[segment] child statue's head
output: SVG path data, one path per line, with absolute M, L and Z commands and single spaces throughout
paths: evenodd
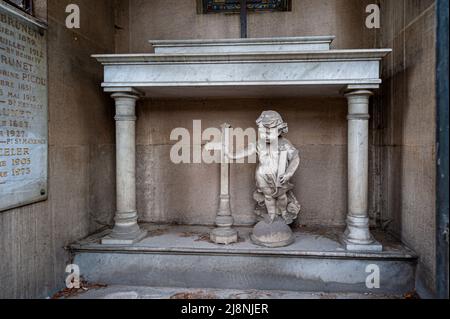
M 272 111 L 264 111 L 261 115 L 256 122 L 260 133 L 260 138 L 266 140 L 267 143 L 271 143 L 275 139 L 277 139 L 284 134 L 288 134 L 288 125 L 283 120 L 281 116 L 278 112 Z

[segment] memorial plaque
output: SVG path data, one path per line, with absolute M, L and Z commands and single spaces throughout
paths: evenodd
M 6 7 L 0 5 L 0 211 L 2 211 L 47 199 L 48 157 L 48 107 L 46 32 L 22 13 L 17 13 Z

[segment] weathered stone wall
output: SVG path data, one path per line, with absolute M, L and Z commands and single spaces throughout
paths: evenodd
M 64 285 L 64 271 L 69 260 L 63 246 L 83 237 L 100 226 L 94 221 L 105 215 L 105 220 L 110 220 L 114 209 L 114 185 L 110 182 L 114 175 L 114 140 L 113 113 L 111 101 L 102 92 L 100 85 L 102 78 L 102 67 L 89 57 L 92 53 L 114 52 L 114 19 L 112 2 L 108 0 L 83 0 L 77 1 L 82 11 L 82 28 L 73 32 L 65 28 L 65 6 L 72 2 L 68 0 L 48 0 L 49 100 L 49 197 L 48 201 L 5 212 L 0 214 L 0 298 L 41 298 L 49 296 Z M 44 2 L 39 2 L 39 18 L 45 18 Z
M 436 170 L 435 123 L 436 112 L 435 91 L 435 5 L 433 0 L 407 0 L 403 1 L 393 0 L 385 0 L 381 2 L 382 14 L 382 28 L 379 34 L 379 46 L 394 48 L 393 54 L 387 58 L 383 66 L 384 82 L 381 93 L 382 113 L 379 124 L 381 129 L 384 162 L 382 167 L 383 183 L 383 204 L 382 215 L 384 223 L 420 256 L 419 279 L 433 291 L 435 274 L 435 174 Z
M 311 225 L 343 225 L 347 211 L 346 160 L 347 145 L 346 122 L 347 103 L 345 99 L 307 99 L 254 100 L 148 100 L 139 103 L 138 126 L 138 208 L 142 220 L 153 222 L 172 222 L 196 224 L 212 224 L 217 210 L 219 187 L 219 165 L 175 165 L 170 162 L 170 150 L 173 143 L 169 140 L 172 129 L 182 127 L 192 130 L 192 120 L 202 120 L 204 127 L 219 127 L 225 120 L 236 127 L 255 127 L 255 121 L 263 109 L 273 108 L 279 111 L 290 125 L 289 138 L 302 152 L 302 164 L 295 178 L 297 185 L 296 192 L 303 206 L 303 213 L 299 223 Z M 206 15 L 197 14 L 196 1 L 157 0 L 153 1 L 131 0 L 120 3 L 130 12 L 129 19 L 123 17 L 120 24 L 118 52 L 151 52 L 149 39 L 185 39 L 240 38 L 239 16 L 218 14 Z M 250 13 L 248 37 L 302 36 L 313 35 L 337 35 L 334 48 L 372 48 L 375 44 L 376 31 L 365 28 L 366 6 L 370 1 L 327 0 L 315 1 L 293 0 L 293 12 L 275 13 Z M 254 178 L 255 165 L 234 165 L 232 169 L 232 205 L 237 222 L 244 224 L 252 221 Z

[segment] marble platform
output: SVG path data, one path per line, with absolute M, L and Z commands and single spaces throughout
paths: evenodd
M 141 242 L 131 245 L 101 245 L 101 240 L 109 231 L 101 232 L 68 246 L 73 256 L 73 262 L 79 266 L 83 277 L 90 282 L 130 286 L 193 288 L 277 290 L 303 292 L 395 294 L 399 295 L 412 291 L 414 286 L 417 257 L 413 252 L 385 234 L 375 233 L 376 239 L 384 245 L 384 251 L 376 253 L 346 251 L 341 245 L 338 238 L 343 229 L 335 228 L 300 228 L 295 231 L 296 242 L 291 246 L 280 249 L 269 249 L 253 245 L 250 240 L 250 228 L 238 228 L 241 237 L 238 243 L 227 246 L 216 245 L 210 242 L 209 235 L 211 228 L 200 226 L 166 226 L 145 224 L 140 227 L 148 231 L 148 236 Z M 376 290 L 366 288 L 366 266 L 375 264 L 380 268 L 381 278 L 381 288 Z

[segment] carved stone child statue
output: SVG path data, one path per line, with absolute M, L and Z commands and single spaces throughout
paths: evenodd
M 255 213 L 261 220 L 255 227 L 252 236 L 252 240 L 256 244 L 268 247 L 281 247 L 289 245 L 294 242 L 295 238 L 289 226 L 298 217 L 301 207 L 294 195 L 293 190 L 294 186 L 290 181 L 300 165 L 299 151 L 283 136 L 288 133 L 288 125 L 283 120 L 279 113 L 272 111 L 264 111 L 256 122 L 258 126 L 258 145 L 250 144 L 248 149 L 235 156 L 227 155 L 233 159 L 239 159 L 257 154 L 258 158 L 258 164 L 256 172 L 256 190 L 253 197 L 257 203 Z
M 256 174 L 256 183 L 257 189 L 254 195 L 257 204 L 256 214 L 264 218 L 267 213 L 271 222 L 274 222 L 277 216 L 281 216 L 288 225 L 292 223 L 297 218 L 301 208 L 292 191 L 294 186 L 290 181 L 300 165 L 300 159 L 298 150 L 283 136 L 288 133 L 288 126 L 277 112 L 271 111 L 265 111 L 257 121 L 258 129 L 258 138 L 257 153 L 259 162 Z

